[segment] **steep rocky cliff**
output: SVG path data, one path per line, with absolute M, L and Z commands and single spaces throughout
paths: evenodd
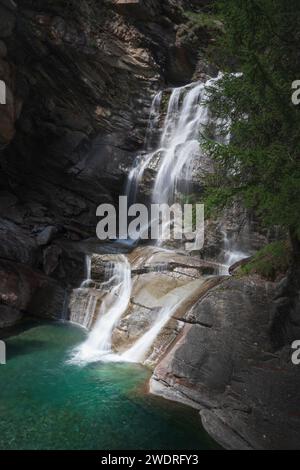
M 7 300 L 20 297 L 19 284 L 9 281 L 11 275 L 6 263 L 12 263 L 17 277 L 21 279 L 26 278 L 26 286 L 32 285 L 32 277 L 40 276 L 43 284 L 50 275 L 49 284 L 57 283 L 57 288 L 79 285 L 84 275 L 83 255 L 76 249 L 76 242 L 95 236 L 96 218 L 96 207 L 103 202 L 115 200 L 122 188 L 126 176 L 137 151 L 142 147 L 152 98 L 157 89 L 169 85 L 191 81 L 198 61 L 198 43 L 203 49 L 209 40 L 209 34 L 201 32 L 186 43 L 183 36 L 178 34 L 178 29 L 188 21 L 182 8 L 195 8 L 190 2 L 144 0 L 139 2 L 107 1 L 60 1 L 0 0 L 0 79 L 5 81 L 7 88 L 7 105 L 0 105 L 0 139 L 1 147 L 0 170 L 0 262 L 3 275 L 1 292 L 5 309 L 6 325 L 8 308 L 28 310 L 30 300 L 39 289 L 27 289 L 28 301 L 20 303 Z M 63 306 L 59 294 L 55 309 L 60 316 Z M 26 275 L 20 271 L 20 265 L 26 265 Z M 38 297 L 47 303 L 47 294 Z

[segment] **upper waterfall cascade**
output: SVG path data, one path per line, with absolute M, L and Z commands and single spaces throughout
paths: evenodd
M 151 201 L 158 204 L 165 203 L 171 204 L 176 202 L 179 192 L 188 193 L 190 186 L 195 161 L 201 159 L 203 152 L 201 146 L 201 137 L 211 120 L 209 110 L 206 103 L 207 93 L 207 87 L 211 86 L 218 79 L 212 79 L 205 83 L 194 83 L 183 87 L 172 89 L 165 118 L 161 130 L 159 126 L 162 114 L 162 92 L 158 93 L 154 98 L 151 109 L 144 154 L 140 155 L 136 160 L 135 165 L 129 174 L 126 192 L 130 202 L 137 202 L 139 194 L 139 187 L 145 171 L 149 167 L 155 169 L 156 175 L 151 194 Z

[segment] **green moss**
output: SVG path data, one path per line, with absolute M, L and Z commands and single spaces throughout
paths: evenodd
M 289 267 L 291 259 L 291 247 L 287 241 L 278 241 L 268 245 L 256 253 L 256 255 L 246 264 L 240 268 L 237 274 L 241 276 L 246 275 L 257 274 L 268 280 L 274 281 L 278 276 L 286 273 Z

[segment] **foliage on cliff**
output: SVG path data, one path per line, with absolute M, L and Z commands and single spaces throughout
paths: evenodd
M 227 72 L 211 91 L 210 101 L 214 113 L 223 123 L 219 130 L 224 134 L 231 132 L 231 143 L 225 144 L 208 141 L 207 148 L 215 163 L 216 175 L 208 177 L 208 205 L 222 204 L 238 195 L 242 196 L 247 206 L 255 209 L 265 223 L 288 227 L 292 233 L 300 238 L 300 133 L 300 107 L 292 104 L 292 82 L 299 79 L 300 61 L 299 53 L 300 19 L 300 4 L 298 0 L 240 0 L 220 0 L 218 4 L 226 32 L 219 42 L 217 56 L 224 59 L 220 65 Z
M 289 243 L 285 241 L 279 241 L 270 244 L 258 251 L 254 257 L 250 261 L 240 268 L 239 273 L 241 275 L 245 275 L 258 274 L 265 279 L 273 281 L 277 279 L 279 275 L 284 275 L 287 271 L 289 267 L 291 259 L 291 248 Z

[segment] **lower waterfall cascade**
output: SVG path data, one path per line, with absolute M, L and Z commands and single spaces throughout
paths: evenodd
M 163 127 L 159 128 L 162 112 L 163 93 L 159 92 L 154 98 L 151 108 L 145 144 L 145 152 L 137 157 L 133 167 L 129 173 L 126 188 L 126 193 L 129 203 L 136 203 L 139 199 L 140 186 L 146 170 L 150 168 L 155 169 L 156 174 L 150 197 L 148 202 L 158 204 L 172 204 L 178 201 L 180 194 L 188 197 L 193 177 L 195 164 L 201 162 L 203 151 L 201 144 L 201 136 L 209 124 L 214 123 L 208 107 L 205 102 L 207 95 L 206 87 L 213 85 L 218 78 L 209 80 L 205 83 L 199 82 L 175 89 L 171 92 Z M 112 344 L 112 334 L 126 311 L 131 300 L 132 293 L 131 268 L 129 260 L 125 255 L 121 255 L 113 265 L 110 279 L 100 286 L 99 290 L 106 288 L 110 289 L 100 301 L 100 308 L 94 293 L 89 296 L 84 320 L 79 320 L 75 318 L 74 322 L 79 323 L 86 328 L 91 330 L 87 340 L 73 352 L 70 362 L 80 364 L 98 361 L 130 362 L 143 363 L 146 359 L 149 352 L 157 337 L 180 306 L 178 299 L 160 307 L 153 322 L 139 338 L 124 351 L 113 351 Z M 232 249 L 225 233 L 224 238 L 225 262 L 220 267 L 219 274 L 228 275 L 230 265 L 247 256 L 243 253 Z M 86 263 L 87 278 L 80 287 L 85 289 L 91 277 L 91 258 L 87 256 Z M 161 250 L 165 249 L 161 240 L 157 240 L 156 245 Z M 98 317 L 93 324 L 94 316 Z M 176 249 L 169 252 L 175 253 Z M 216 136 L 216 140 L 221 137 Z
M 108 359 L 111 352 L 111 338 L 113 329 L 129 304 L 131 292 L 131 272 L 130 265 L 127 259 L 124 255 L 119 255 L 118 259 L 113 265 L 111 269 L 112 275 L 106 283 L 110 285 L 110 290 L 105 296 L 101 303 L 98 314 L 98 318 L 90 334 L 85 342 L 74 352 L 71 362 L 76 363 L 96 362 L 96 361 Z

